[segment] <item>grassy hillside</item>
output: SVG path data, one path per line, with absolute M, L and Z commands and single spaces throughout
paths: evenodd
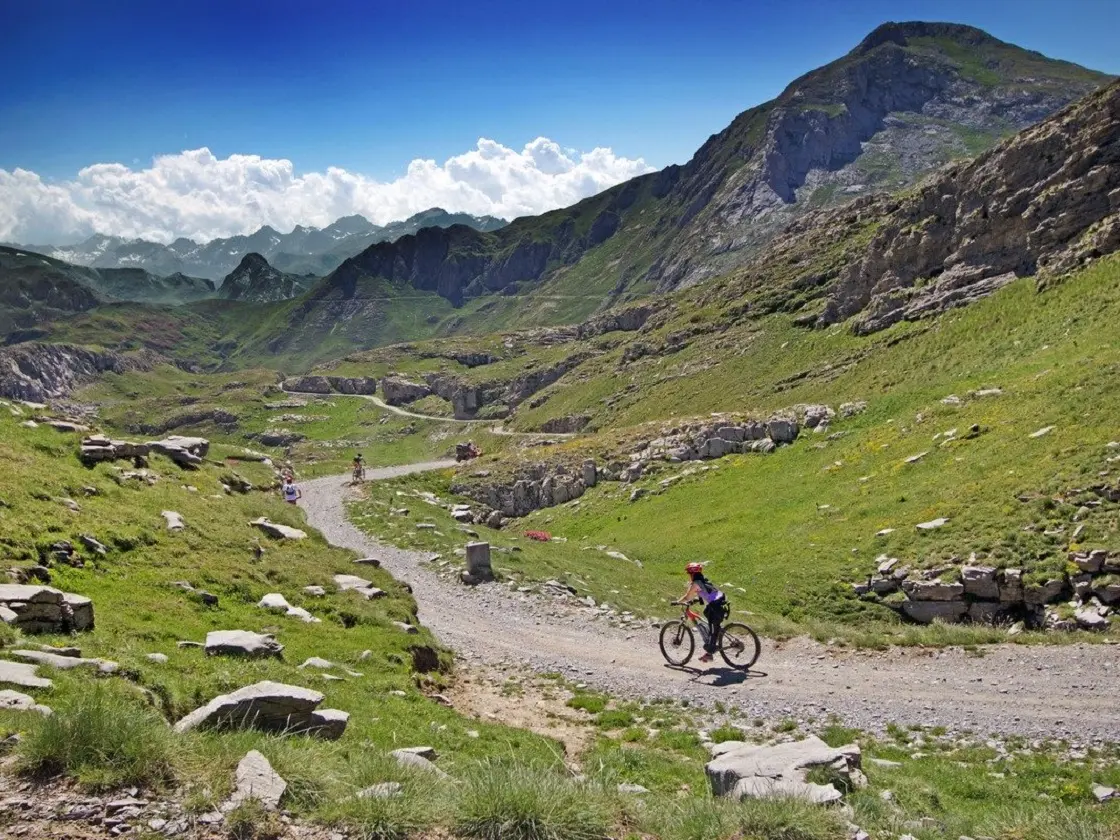
M 802 628 L 838 622 L 867 630 L 869 621 L 894 622 L 890 610 L 854 597 L 848 584 L 868 577 L 883 552 L 923 568 L 972 555 L 997 566 L 1023 566 L 1037 581 L 1065 569 L 1068 548 L 1120 548 L 1120 505 L 1107 502 L 1082 510 L 1086 487 L 1117 482 L 1116 396 L 1120 382 L 1120 343 L 1110 326 L 1120 314 L 1120 258 L 1112 257 L 1040 294 L 1029 279 L 1013 284 L 989 299 L 929 323 L 900 325 L 869 339 L 841 329 L 806 333 L 779 314 L 734 328 L 676 354 L 622 362 L 625 344 L 586 364 L 543 392 L 543 406 L 519 410 L 514 423 L 530 429 L 549 417 L 588 413 L 603 432 L 554 447 L 547 453 L 519 452 L 517 461 L 552 458 L 578 464 L 585 455 L 618 447 L 611 440 L 655 437 L 676 418 L 726 410 L 768 413 L 799 403 L 868 402 L 865 413 L 834 421 L 825 435 L 804 434 L 794 445 L 769 456 L 731 456 L 698 473 L 693 465 L 666 466 L 637 484 L 652 495 L 630 504 L 631 485 L 602 484 L 574 504 L 535 512 L 513 528 L 543 528 L 569 542 L 532 546 L 516 556 L 515 571 L 529 581 L 563 576 L 621 609 L 660 614 L 664 597 L 679 585 L 682 562 L 695 556 L 710 561 L 715 580 L 732 584 L 737 604 L 775 630 L 789 621 Z M 370 529 L 391 528 L 379 504 L 362 510 Z M 620 550 L 643 566 L 618 562 L 584 547 L 602 545 Z M 451 479 L 428 476 L 417 480 L 445 495 Z M 914 526 L 937 517 L 949 518 L 948 526 L 924 533 Z M 484 465 L 492 470 L 509 469 L 513 452 Z M 690 468 L 694 473 L 663 490 L 659 482 Z M 999 388 L 999 393 L 975 397 L 976 391 Z
M 893 761 L 897 766 L 868 765 L 869 788 L 848 794 L 854 820 L 876 834 L 922 818 L 982 836 L 1044 840 L 1070 836 L 1109 840 L 1117 825 L 1116 809 L 1093 807 L 1092 784 L 1119 782 L 1112 751 L 1097 748 L 1070 762 L 1064 744 L 1010 742 L 1001 750 L 979 737 L 892 727 L 884 738 L 849 730 L 828 719 L 766 721 L 741 711 L 697 710 L 676 704 L 624 702 L 557 680 L 516 675 L 492 689 L 515 704 L 544 710 L 534 726 L 581 745 L 567 752 L 551 738 L 461 714 L 425 696 L 456 679 L 452 673 L 418 672 L 413 651 L 434 647 L 426 631 L 405 635 L 391 622 L 412 620 L 413 602 L 401 585 L 374 567 L 361 566 L 361 573 L 390 594 L 377 602 L 334 592 L 330 575 L 354 570 L 350 553 L 329 548 L 317 534 L 293 544 L 266 540 L 263 559 L 252 558 L 256 533 L 246 522 L 259 514 L 299 527 L 302 515 L 267 492 L 224 495 L 218 481 L 230 468 L 266 487 L 272 472 L 260 465 L 231 461 L 237 450 L 218 445 L 201 471 L 186 472 L 154 455 L 155 484 L 119 479 L 110 465 L 86 469 L 75 460 L 77 436 L 21 425 L 34 410 L 5 404 L 0 412 L 0 462 L 5 478 L 0 509 L 0 539 L 11 562 L 26 568 L 59 539 L 74 542 L 81 565 L 53 564 L 52 584 L 93 598 L 98 625 L 88 633 L 28 638 L 0 630 L 0 653 L 39 643 L 81 646 L 83 655 L 108 658 L 122 665 L 115 677 L 41 669 L 56 685 L 30 692 L 56 711 L 49 719 L 27 712 L 0 711 L 0 735 L 18 731 L 23 737 L 5 771 L 47 782 L 57 776 L 78 781 L 81 790 L 114 792 L 134 784 L 143 798 L 180 800 L 191 819 L 214 810 L 229 794 L 236 762 L 250 749 L 259 749 L 290 784 L 283 807 L 296 817 L 374 840 L 427 837 L 597 840 L 609 836 L 671 840 L 840 840 L 849 836 L 844 813 L 791 802 L 713 803 L 706 794 L 700 727 L 716 741 L 742 739 L 766 744 L 815 731 L 833 745 L 859 740 L 866 756 Z M 311 687 L 326 694 L 324 705 L 351 712 L 349 728 L 340 742 L 240 731 L 175 735 L 165 725 L 214 695 L 264 678 Z M 208 630 L 236 628 L 274 633 L 286 647 L 282 660 L 252 661 L 206 656 L 176 642 L 202 639 Z M 455 782 L 440 782 L 397 766 L 386 755 L 391 748 L 431 744 Z M 282 830 L 275 817 L 250 804 L 228 813 L 223 830 L 242 838 L 267 838 Z M 279 592 L 322 619 L 319 625 L 266 613 L 254 605 L 266 592 Z M 397 799 L 357 799 L 354 792 L 390 780 L 404 785 Z M 310 656 L 329 658 L 339 682 L 297 665 Z M 213 607 L 171 584 L 181 579 L 219 596 Z M 187 530 L 168 533 L 159 514 L 167 508 L 183 514 Z M 615 789 L 619 783 L 642 784 L 652 792 L 643 802 Z M 25 818 L 10 810 L 0 813 L 0 829 L 25 829 Z M 81 547 L 79 534 L 92 534 L 108 548 L 103 556 Z M 303 585 L 324 585 L 325 597 L 302 596 Z M 73 497 L 81 510 L 71 510 L 59 500 Z

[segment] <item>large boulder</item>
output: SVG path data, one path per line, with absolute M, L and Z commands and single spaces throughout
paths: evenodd
M 330 739 L 338 739 L 345 730 L 349 714 L 336 710 L 317 710 L 324 697 L 321 693 L 310 689 L 267 681 L 262 681 L 225 695 L 220 695 L 180 720 L 174 726 L 175 731 L 181 733 L 198 728 L 238 728 L 248 726 L 264 731 L 291 734 L 311 734 Z
M 853 780 L 860 767 L 861 751 L 856 744 L 832 748 L 814 735 L 802 740 L 769 746 L 759 746 L 738 742 L 721 743 L 719 753 L 705 768 L 713 795 L 738 800 L 746 798 L 799 798 L 820 804 L 838 801 L 842 794 L 833 784 L 820 785 L 807 782 L 806 771 L 819 767 L 828 768 L 843 777 Z
M 206 635 L 205 650 L 208 655 L 230 655 L 254 658 L 280 656 L 284 646 L 277 642 L 273 636 L 242 630 L 229 630 L 225 631 L 211 631 Z
M 0 586 L 0 621 L 11 625 L 24 632 L 62 633 L 92 629 L 94 624 L 93 604 L 88 598 L 45 586 L 6 584 Z

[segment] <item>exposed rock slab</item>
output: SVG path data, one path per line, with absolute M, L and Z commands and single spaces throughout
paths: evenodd
M 260 634 L 250 631 L 236 630 L 212 631 L 206 635 L 205 650 L 208 655 L 226 655 L 245 656 L 253 658 L 279 656 L 283 650 L 283 645 L 279 644 L 272 635 Z
M 7 684 L 27 688 L 51 688 L 53 683 L 50 679 L 39 677 L 37 673 L 37 666 L 25 663 L 0 660 L 0 684 Z
M 81 668 L 90 668 L 102 673 L 114 673 L 119 667 L 118 663 L 112 661 L 100 659 L 74 657 L 37 650 L 16 649 L 10 653 L 17 658 L 62 670 Z
M 175 731 L 182 733 L 199 727 L 218 728 L 248 726 L 265 731 L 274 732 L 311 734 L 330 739 L 337 739 L 345 730 L 349 714 L 336 710 L 317 710 L 324 697 L 321 693 L 310 689 L 268 681 L 262 681 L 225 695 L 220 695 L 176 723 Z
M 292 527 L 272 522 L 264 517 L 253 520 L 248 524 L 257 527 L 269 536 L 278 539 L 284 539 L 299 540 L 307 537 L 306 532 Z
M 805 780 L 807 771 L 816 767 L 828 767 L 844 775 L 850 775 L 859 769 L 861 751 L 855 744 L 833 749 L 814 735 L 802 740 L 769 746 L 757 746 L 739 742 L 730 742 L 705 768 L 714 795 L 736 799 L 751 798 L 796 797 L 820 804 L 835 802 L 841 798 L 841 793 L 832 785 L 816 785 Z

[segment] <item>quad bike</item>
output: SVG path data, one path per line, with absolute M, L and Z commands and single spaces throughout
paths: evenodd
M 467 461 L 478 457 L 482 454 L 480 449 L 472 442 L 456 444 L 456 462 Z

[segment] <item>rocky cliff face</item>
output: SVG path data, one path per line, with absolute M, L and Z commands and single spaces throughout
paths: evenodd
M 688 164 L 637 178 L 564 210 L 521 219 L 491 234 L 458 227 L 425 230 L 392 243 L 378 244 L 343 264 L 314 290 L 306 304 L 291 314 L 288 330 L 317 329 L 341 319 L 375 319 L 380 316 L 370 303 L 379 282 L 436 292 L 456 305 L 487 292 L 526 293 L 544 279 L 576 294 L 586 284 L 610 288 L 604 306 L 632 294 L 681 288 L 727 272 L 749 261 L 768 241 L 801 214 L 880 189 L 898 190 L 954 158 L 970 157 L 1093 90 L 1109 77 L 1009 45 L 973 28 L 946 24 L 906 23 L 880 26 L 848 55 L 793 82 L 776 100 L 742 113 L 728 128 L 709 139 Z M 611 259 L 583 260 L 600 249 L 609 249 Z
M 822 326 L 855 317 L 856 332 L 873 332 L 904 319 L 913 320 L 976 300 L 1018 277 L 1068 270 L 1084 261 L 1120 249 L 1120 84 L 1114 84 L 972 162 L 950 167 L 903 201 L 885 218 L 863 255 L 844 269 L 818 321 Z
M 0 349 L 0 397 L 38 402 L 67 397 L 75 388 L 87 383 L 106 372 L 121 373 L 136 370 L 149 370 L 161 360 L 152 353 L 125 354 L 60 344 L 42 344 L 33 342 Z
M 271 266 L 265 258 L 256 252 L 245 255 L 240 264 L 222 281 L 219 295 L 222 299 L 246 302 L 269 303 L 291 299 L 303 293 L 313 278 L 297 276 L 281 272 Z

